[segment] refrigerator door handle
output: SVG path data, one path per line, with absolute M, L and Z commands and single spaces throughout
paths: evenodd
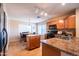
M 2 45 L 3 41 L 2 32 L 0 32 L 0 57 L 1 55 L 2 49 L 3 47 L 3 43 Z
M 7 31 L 4 27 L 2 31 L 3 35 L 3 50 L 2 48 L 3 52 L 3 56 L 5 56 L 6 52 L 6 48 L 8 40 L 8 38 Z

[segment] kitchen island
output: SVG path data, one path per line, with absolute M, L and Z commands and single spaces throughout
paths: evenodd
M 62 56 L 63 55 L 62 52 L 66 54 L 67 55 L 75 56 L 79 56 L 79 39 L 77 38 L 75 38 L 68 40 L 57 38 L 53 38 L 44 40 L 40 41 L 42 42 L 42 55 L 45 56 Z
M 40 35 L 35 34 L 34 34 L 27 35 L 27 39 L 26 37 L 27 41 L 27 49 L 31 50 L 36 48 L 40 47 Z

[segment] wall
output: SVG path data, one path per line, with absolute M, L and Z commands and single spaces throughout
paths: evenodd
M 13 20 L 9 20 L 8 23 L 8 31 L 9 39 L 10 43 L 12 41 L 17 41 L 19 37 L 18 30 L 18 26 L 20 23 L 20 22 Z
M 23 22 L 15 20 L 8 20 L 8 29 L 9 41 L 12 42 L 14 41 L 18 41 L 20 37 L 19 28 L 19 24 L 22 24 L 27 26 L 27 23 L 25 22 Z
M 79 37 L 79 8 L 77 9 L 76 10 L 76 37 Z

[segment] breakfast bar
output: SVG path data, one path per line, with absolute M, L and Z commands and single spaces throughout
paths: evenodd
M 69 56 L 67 55 L 75 56 L 79 56 L 79 39 L 77 38 L 75 38 L 68 40 L 57 38 L 52 38 L 50 39 L 43 40 L 41 41 L 42 43 L 42 55 L 45 56 L 62 56 L 64 55 Z

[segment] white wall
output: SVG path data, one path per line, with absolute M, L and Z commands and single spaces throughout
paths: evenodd
M 18 26 L 20 25 L 24 25 L 25 28 L 25 26 L 28 27 L 29 26 L 28 23 L 15 20 L 8 20 L 8 30 L 9 42 L 18 41 L 20 37 L 18 36 L 20 36 L 20 32 L 23 32 L 21 31 L 26 32 L 27 32 L 27 29 L 22 27 L 23 26 Z M 36 32 L 36 24 L 29 24 L 31 25 L 31 29 L 28 29 L 32 32 L 30 33 L 35 32 Z M 26 29 L 26 30 L 25 31 L 25 29 Z
M 77 9 L 76 10 L 76 37 L 79 37 L 79 8 Z

